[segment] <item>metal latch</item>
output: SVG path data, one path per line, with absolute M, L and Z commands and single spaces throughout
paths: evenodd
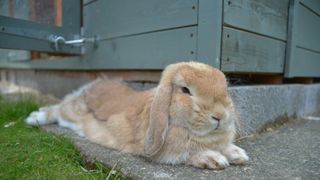
M 63 45 L 78 46 L 83 46 L 87 43 L 93 44 L 92 45 L 96 48 L 98 45 L 98 38 L 96 36 L 92 38 L 83 38 L 71 40 L 66 40 L 64 37 L 55 35 L 50 35 L 49 37 L 49 41 L 53 43 L 54 47 L 54 48 L 57 52 L 60 48 L 58 47 L 63 44 Z

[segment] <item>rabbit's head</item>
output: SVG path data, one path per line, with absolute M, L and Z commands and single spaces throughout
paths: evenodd
M 186 129 L 191 135 L 201 137 L 209 136 L 216 133 L 227 130 L 233 123 L 233 118 L 229 118 L 230 114 L 230 110 L 232 103 L 227 91 L 227 83 L 224 74 L 218 70 L 205 64 L 193 62 L 170 64 L 163 72 L 162 77 L 156 91 L 151 107 L 150 114 L 149 125 L 145 139 L 145 155 L 152 156 L 159 151 L 165 140 L 169 124 L 170 125 L 174 125 L 181 126 Z

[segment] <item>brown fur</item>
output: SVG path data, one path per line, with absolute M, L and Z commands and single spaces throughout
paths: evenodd
M 138 91 L 131 89 L 119 80 L 101 79 L 97 80 L 80 91 L 67 96 L 62 103 L 57 106 L 57 113 L 49 113 L 55 116 L 59 116 L 64 120 L 76 124 L 88 139 L 99 144 L 126 152 L 148 157 L 155 161 L 174 164 L 179 163 L 191 164 L 197 167 L 206 167 L 216 169 L 227 166 L 229 162 L 238 162 L 242 163 L 248 160 L 244 150 L 232 144 L 235 133 L 235 123 L 236 117 L 232 102 L 228 94 L 225 76 L 221 71 L 204 64 L 193 62 L 170 64 L 164 71 L 158 87 L 150 90 Z M 182 91 L 182 87 L 186 87 L 190 90 L 191 96 Z M 220 119 L 219 123 L 212 118 Z

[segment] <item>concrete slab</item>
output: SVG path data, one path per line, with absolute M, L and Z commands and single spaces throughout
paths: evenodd
M 315 84 L 313 85 L 292 85 L 252 86 L 241 86 L 229 88 L 229 92 L 240 115 L 242 127 L 242 135 L 247 135 L 258 131 L 267 124 L 277 121 L 285 121 L 285 119 L 291 118 L 300 117 L 306 114 L 312 114 L 320 111 L 320 84 Z
M 241 147 L 247 150 L 250 159 L 249 164 L 242 166 L 232 166 L 220 171 L 207 170 L 199 169 L 184 165 L 179 165 L 175 166 L 159 164 L 149 161 L 141 157 L 134 156 L 109 149 L 103 147 L 90 142 L 85 139 L 80 137 L 68 130 L 54 125 L 44 127 L 48 131 L 60 134 L 66 134 L 74 139 L 75 144 L 80 151 L 90 159 L 96 158 L 111 168 L 116 162 L 120 166 L 123 173 L 135 179 L 298 179 L 319 179 L 320 175 L 320 153 L 319 149 L 320 145 L 320 121 L 313 121 L 301 120 L 299 121 L 291 122 L 280 128 L 275 130 L 246 138 L 236 143 Z

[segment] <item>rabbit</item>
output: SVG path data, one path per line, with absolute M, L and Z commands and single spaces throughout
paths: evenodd
M 111 148 L 124 152 L 145 157 L 159 163 L 192 165 L 199 168 L 218 169 L 223 169 L 230 165 L 245 164 L 249 159 L 245 151 L 232 143 L 235 139 L 237 115 L 232 100 L 228 94 L 225 75 L 219 70 L 203 63 L 190 61 L 168 65 L 163 72 L 158 86 L 152 89 L 140 91 L 128 87 L 123 81 L 119 80 L 104 78 L 97 79 L 65 97 L 60 104 L 42 108 L 30 114 L 25 122 L 30 125 L 39 125 L 57 122 L 60 126 L 69 128 L 93 142 Z

